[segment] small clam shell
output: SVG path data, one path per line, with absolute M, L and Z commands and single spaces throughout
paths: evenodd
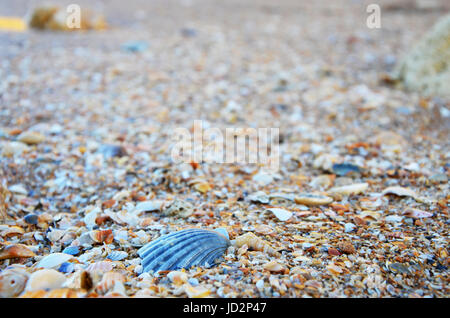
M 65 276 L 57 271 L 53 269 L 42 269 L 31 274 L 28 280 L 25 290 L 29 291 L 48 290 L 61 288 L 66 280 Z
M 333 202 L 333 198 L 326 196 L 322 195 L 310 194 L 301 194 L 297 196 L 296 195 L 295 199 L 295 203 L 300 204 L 311 206 L 320 205 L 327 205 Z
M 11 267 L 13 268 L 8 268 L 0 273 L 0 298 L 14 297 L 20 294 L 24 289 L 29 275 L 24 268 L 17 268 Z
M 32 251 L 26 246 L 22 244 L 11 244 L 13 245 L 0 246 L 0 260 L 15 258 L 25 258 L 34 257 L 35 255 L 33 251 Z
M 73 256 L 68 254 L 62 253 L 53 253 L 48 255 L 43 258 L 37 263 L 36 268 L 44 268 L 49 269 L 53 268 L 54 269 L 58 268 L 65 262 L 66 262 L 74 257 Z
M 173 270 L 195 266 L 209 266 L 213 265 L 215 260 L 220 258 L 230 244 L 228 238 L 218 231 L 214 231 L 201 229 L 187 229 L 180 231 L 171 233 L 163 236 L 149 243 L 141 248 L 138 252 L 139 256 L 143 259 L 142 264 L 145 272 L 153 271 L 156 272 L 166 270 Z

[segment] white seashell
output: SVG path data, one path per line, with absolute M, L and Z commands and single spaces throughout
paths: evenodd
M 54 243 L 58 242 L 63 236 L 65 232 L 65 231 L 60 230 L 56 230 L 54 229 L 47 233 L 47 239 Z
M 25 290 L 26 291 L 48 290 L 60 288 L 62 287 L 66 280 L 65 276 L 57 271 L 53 269 L 42 269 L 31 274 L 28 280 Z
M 97 217 L 101 212 L 101 208 L 97 207 L 93 209 L 93 210 L 86 214 L 84 218 L 83 219 L 84 222 L 89 229 L 93 229 L 91 228 L 96 225 L 96 223 L 95 221 Z
M 9 191 L 13 193 L 24 195 L 27 195 L 28 193 L 28 192 L 25 187 L 21 184 L 17 184 L 9 187 Z
M 62 253 L 55 253 L 47 255 L 43 258 L 37 263 L 36 268 L 41 268 L 50 269 L 57 268 L 63 263 L 73 258 L 73 256 L 68 254 Z
M 282 199 L 290 201 L 294 201 L 295 194 L 282 193 L 278 192 L 277 193 L 273 193 L 269 194 L 269 198 L 272 199 Z
M 368 183 L 359 183 L 357 184 L 353 184 L 339 187 L 335 187 L 329 190 L 329 191 L 332 195 L 334 193 L 344 195 L 359 194 L 365 191 L 368 187 Z
M 166 270 L 174 270 L 196 266 L 206 266 L 213 265 L 215 260 L 220 258 L 230 244 L 229 239 L 217 231 L 215 231 L 193 228 L 171 233 L 167 235 L 162 236 L 139 249 L 137 254 L 143 259 L 142 264 L 145 272 L 153 271 L 156 272 Z
M 248 199 L 253 202 L 257 202 L 265 204 L 269 203 L 269 198 L 266 193 L 262 191 L 258 191 L 258 192 L 253 193 L 247 197 L 249 198 Z
M 280 221 L 286 221 L 292 216 L 292 212 L 289 211 L 284 209 L 278 208 L 270 208 L 266 210 L 269 211 L 273 213 Z
M 165 202 L 161 200 L 155 200 L 153 201 L 146 201 L 138 203 L 135 208 L 133 212 L 136 213 L 147 212 L 156 211 L 160 211 L 163 203 Z

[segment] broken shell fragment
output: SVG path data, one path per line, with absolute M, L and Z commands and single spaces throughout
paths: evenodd
M 295 203 L 300 204 L 311 206 L 318 205 L 327 205 L 333 202 L 333 198 L 326 196 L 322 195 L 310 194 L 300 194 L 294 198 Z
M 262 191 L 258 191 L 258 192 L 253 193 L 247 197 L 252 202 L 256 202 L 260 203 L 265 204 L 269 203 L 269 198 L 266 193 Z
M 286 221 L 291 218 L 292 214 L 293 213 L 289 211 L 284 209 L 278 208 L 270 208 L 266 210 L 269 211 L 273 213 L 280 221 Z
M 407 196 L 415 198 L 417 197 L 417 194 L 412 190 L 411 189 L 398 186 L 392 186 L 394 187 L 389 187 L 385 189 L 382 193 L 382 195 L 391 194 L 393 194 L 397 196 Z
M 339 187 L 335 187 L 329 190 L 330 194 L 350 195 L 355 194 L 359 194 L 365 191 L 368 187 L 368 183 L 356 183 L 358 184 L 353 184 Z
M 138 255 L 143 259 L 142 264 L 145 272 L 156 272 L 166 270 L 174 270 L 196 266 L 213 266 L 216 259 L 220 258 L 230 244 L 229 239 L 218 231 L 192 228 L 194 229 L 187 229 L 171 233 L 163 236 L 149 243 L 138 250 Z
M 26 258 L 33 257 L 35 256 L 34 252 L 29 249 L 26 245 L 20 244 L 14 244 L 10 245 L 2 246 L 0 248 L 0 260 L 15 258 Z
M 185 218 L 191 215 L 193 212 L 194 207 L 188 202 L 177 199 L 175 199 L 175 200 L 171 202 L 165 207 L 164 206 L 163 213 L 161 213 L 165 216 L 177 216 Z

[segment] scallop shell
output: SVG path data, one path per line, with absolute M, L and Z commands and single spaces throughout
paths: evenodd
M 149 243 L 138 250 L 138 255 L 143 259 L 142 264 L 145 272 L 153 271 L 155 272 L 167 270 L 175 270 L 183 268 L 189 268 L 193 266 L 209 266 L 213 265 L 215 260 L 220 258 L 230 244 L 227 232 L 223 229 L 218 229 L 214 231 L 202 229 L 186 229 L 165 235 Z

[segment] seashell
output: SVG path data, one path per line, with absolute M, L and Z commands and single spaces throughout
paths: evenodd
M 255 232 L 259 233 L 260 234 L 266 235 L 275 233 L 274 229 L 271 227 L 267 225 L 261 224 L 262 225 L 257 225 L 255 228 Z
M 209 296 L 209 295 L 211 292 L 210 290 L 202 286 L 198 286 L 194 287 L 188 283 L 183 285 L 184 289 L 184 291 L 190 299 L 191 298 L 203 298 Z
M 75 268 L 74 269 L 74 264 L 69 262 L 65 262 L 61 264 L 61 265 L 58 269 L 59 272 L 66 273 L 71 273 L 73 272 Z
M 97 230 L 89 232 L 89 234 L 91 238 L 94 242 L 101 243 L 111 244 L 113 242 L 114 238 L 114 236 L 111 229 L 107 229 L 109 230 Z
M 104 274 L 100 283 L 96 286 L 96 290 L 98 294 L 104 295 L 110 292 L 118 293 L 123 295 L 127 294 L 125 292 L 125 287 L 122 285 L 125 281 L 125 277 L 121 274 L 120 273 L 111 271 Z
M 21 227 L 1 224 L 0 227 L 0 236 L 5 237 L 11 236 L 14 235 L 23 234 L 24 232 L 24 231 Z
M 80 251 L 80 250 L 79 246 L 68 246 L 70 247 L 66 247 L 63 251 L 63 253 L 68 254 L 73 256 L 77 255 Z
M 55 269 L 60 267 L 62 263 L 66 262 L 72 258 L 73 258 L 73 256 L 68 254 L 62 253 L 53 253 L 46 256 L 39 261 L 35 266 L 37 268 Z
M 0 273 L 0 298 L 15 297 L 19 295 L 24 289 L 29 276 L 29 274 L 24 268 L 18 267 L 12 267 L 6 269 Z
M 281 272 L 285 270 L 285 267 L 277 262 L 275 261 L 269 261 L 271 262 L 267 263 L 263 266 L 264 268 L 265 269 L 271 272 Z
M 62 287 L 66 280 L 65 276 L 57 271 L 53 269 L 42 269 L 31 274 L 25 287 L 25 291 L 32 291 L 57 289 Z
M 270 208 L 266 210 L 269 211 L 273 213 L 280 221 L 287 221 L 292 216 L 292 212 L 289 211 L 284 209 L 278 208 Z
M 96 221 L 95 221 L 99 214 L 102 212 L 100 208 L 98 207 L 95 208 L 84 216 L 83 220 L 87 227 L 91 229 L 96 225 Z
M 65 232 L 66 231 L 60 230 L 54 230 L 54 229 L 47 233 L 47 239 L 54 243 L 60 240 L 63 236 Z
M 188 217 L 193 213 L 194 207 L 189 202 L 177 199 L 175 199 L 175 200 L 169 203 L 168 204 L 168 205 L 163 208 L 163 210 L 162 214 L 165 216 L 179 216 L 184 218 Z
M 397 196 L 408 196 L 413 198 L 417 198 L 417 194 L 412 190 L 411 189 L 398 186 L 393 186 L 385 189 L 382 193 L 382 195 L 391 194 L 393 194 Z
M 299 194 L 301 195 L 296 196 L 294 200 L 296 204 L 301 204 L 310 206 L 319 205 L 327 205 L 333 202 L 333 198 L 326 196 L 322 195 L 310 194 Z
M 114 266 L 113 262 L 109 261 L 100 261 L 91 264 L 87 267 L 86 271 L 91 272 L 97 272 L 95 271 L 102 272 L 107 272 L 111 271 L 114 267 Z
M 294 195 L 290 193 L 289 193 L 275 192 L 277 193 L 273 193 L 269 194 L 269 199 L 280 199 L 290 201 L 294 201 Z
M 349 195 L 354 194 L 359 194 L 365 191 L 368 187 L 368 183 L 359 183 L 358 184 L 354 184 L 338 187 L 334 187 L 328 191 L 332 194 Z
M 74 290 L 67 288 L 62 288 L 60 289 L 56 289 L 48 291 L 43 290 L 33 291 L 27 292 L 20 296 L 20 298 L 78 298 L 82 296 L 83 296 L 83 294 L 75 290 Z
M 258 237 L 249 231 L 248 233 L 247 233 L 236 238 L 234 243 L 236 247 L 240 248 L 241 247 L 246 244 L 250 249 L 257 251 L 262 251 L 268 253 L 269 255 L 278 256 L 279 254 L 270 244 L 263 240 Z
M 153 201 L 144 201 L 137 204 L 134 210 L 135 213 L 146 212 L 156 211 L 160 211 L 163 203 L 165 202 L 161 200 L 155 200 Z
M 10 245 L 4 245 L 0 247 L 0 260 L 15 258 L 25 258 L 34 257 L 35 255 L 33 251 L 29 249 L 26 245 L 20 244 L 14 244 Z
M 176 285 L 181 285 L 187 282 L 188 281 L 188 277 L 186 273 L 185 272 L 177 271 L 171 271 L 168 275 L 167 273 L 167 278 L 169 278 L 171 282 L 175 284 Z
M 142 264 L 145 272 L 153 271 L 156 272 L 166 270 L 174 270 L 196 266 L 209 266 L 213 265 L 215 260 L 219 258 L 225 251 L 230 244 L 227 233 L 225 229 L 209 230 L 193 228 L 194 229 L 187 229 L 171 233 L 163 236 L 147 244 L 138 250 L 138 255 L 143 259 Z
M 88 272 L 84 270 L 78 270 L 70 276 L 70 277 L 63 285 L 64 288 L 76 289 L 78 290 L 80 289 L 89 290 L 92 288 L 93 284 L 92 278 L 89 272 Z
M 260 203 L 265 204 L 269 203 L 269 198 L 266 193 L 262 191 L 258 191 L 258 192 L 253 193 L 247 197 L 252 202 L 256 202 Z
M 45 136 L 38 132 L 31 131 L 27 131 L 22 133 L 17 137 L 17 141 L 22 142 L 28 145 L 32 145 L 37 144 L 45 140 Z
M 17 184 L 9 187 L 8 190 L 12 193 L 24 195 L 27 195 L 28 193 L 28 192 L 25 187 L 21 184 Z
M 124 251 L 112 251 L 112 252 L 108 254 L 107 259 L 109 259 L 113 261 L 119 261 L 125 259 L 127 256 L 128 258 L 128 253 Z
M 414 208 L 408 208 L 404 210 L 402 214 L 406 216 L 407 217 L 413 218 L 415 219 L 432 217 L 433 215 L 432 213 L 418 209 Z

